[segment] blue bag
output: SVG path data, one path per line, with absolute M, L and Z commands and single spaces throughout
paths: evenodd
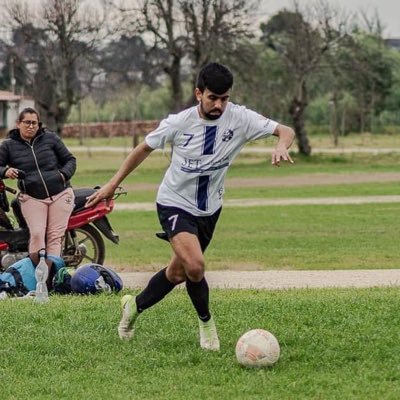
M 0 274 L 0 291 L 4 291 L 13 295 L 22 296 L 32 290 L 35 290 L 36 286 L 35 268 L 30 258 L 27 257 L 18 261 L 6 269 L 6 271 Z
M 29 257 L 26 257 L 16 262 L 6 269 L 6 271 L 0 274 L 0 292 L 4 291 L 12 295 L 23 296 L 30 291 L 35 290 L 36 288 L 35 267 Z M 53 263 L 56 273 L 66 265 L 61 257 L 49 255 L 48 257 Z

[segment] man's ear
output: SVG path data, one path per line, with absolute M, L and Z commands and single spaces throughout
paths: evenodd
M 196 88 L 195 91 L 195 96 L 197 101 L 200 102 L 202 98 L 202 94 L 203 94 L 199 88 Z

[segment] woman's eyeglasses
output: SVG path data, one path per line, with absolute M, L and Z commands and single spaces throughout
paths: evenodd
M 27 127 L 28 127 L 32 125 L 34 127 L 36 127 L 38 125 L 38 121 L 32 120 L 33 121 L 29 120 L 22 120 L 24 121 L 20 121 Z

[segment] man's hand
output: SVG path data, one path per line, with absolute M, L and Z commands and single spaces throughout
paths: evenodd
M 272 153 L 272 165 L 279 167 L 282 160 L 285 161 L 290 162 L 292 165 L 294 162 L 290 157 L 288 149 L 284 146 L 280 145 L 278 145 Z
M 87 202 L 86 200 L 85 208 L 90 207 L 96 204 L 100 201 L 104 199 L 108 199 L 112 198 L 116 189 L 115 188 L 112 184 L 108 183 L 103 186 L 97 191 L 91 195 L 87 197 Z

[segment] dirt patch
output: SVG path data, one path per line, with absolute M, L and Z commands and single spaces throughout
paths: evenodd
M 391 287 L 400 287 L 400 270 L 340 270 L 318 271 L 213 271 L 205 272 L 210 288 L 226 288 L 245 289 L 249 288 L 258 289 L 270 289 L 268 290 L 299 288 L 344 288 Z M 153 276 L 154 272 L 127 272 L 121 274 L 125 287 L 132 288 L 142 288 L 146 286 L 149 280 Z

